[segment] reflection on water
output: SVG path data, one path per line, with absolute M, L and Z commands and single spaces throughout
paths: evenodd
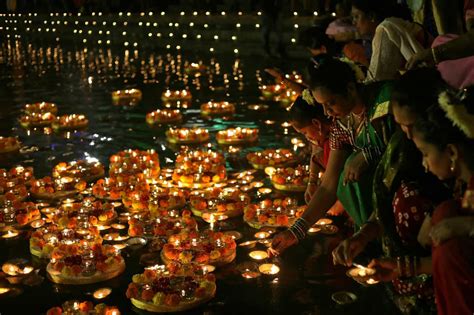
M 0 106 L 0 135 L 18 135 L 25 146 L 22 150 L 21 160 L 26 164 L 34 164 L 37 176 L 45 176 L 57 162 L 90 156 L 97 157 L 102 163 L 107 164 L 107 157 L 120 150 L 127 148 L 145 149 L 154 148 L 159 152 L 162 164 L 174 158 L 174 153 L 180 147 L 168 145 L 164 136 L 168 126 L 149 127 L 145 122 L 146 113 L 169 105 L 161 101 L 161 93 L 167 89 L 181 89 L 187 87 L 194 96 L 190 107 L 180 106 L 183 116 L 182 127 L 206 127 L 211 133 L 211 144 L 218 149 L 227 149 L 217 145 L 214 136 L 216 131 L 235 126 L 248 127 L 261 127 L 258 147 L 280 146 L 282 141 L 291 147 L 289 140 L 293 131 L 284 135 L 280 128 L 263 124 L 266 119 L 282 121 L 286 112 L 276 103 L 270 104 L 268 110 L 258 111 L 248 109 L 248 104 L 261 103 L 259 99 L 258 81 L 261 80 L 259 65 L 250 60 L 238 60 L 234 56 L 224 57 L 207 56 L 202 58 L 152 51 L 74 48 L 70 47 L 38 47 L 8 40 L 2 44 L 0 55 L 1 83 Z M 58 105 L 58 115 L 82 113 L 90 120 L 86 130 L 57 133 L 48 128 L 24 129 L 19 126 L 18 120 L 25 104 L 41 101 L 53 102 Z M 208 118 L 200 115 L 200 105 L 211 100 L 233 102 L 236 106 L 236 113 L 229 117 Z M 138 88 L 143 92 L 143 99 L 136 107 L 112 106 L 111 93 L 117 89 Z M 244 157 L 245 153 L 257 147 L 241 149 L 240 157 Z M 194 71 L 191 63 L 200 64 L 199 71 Z

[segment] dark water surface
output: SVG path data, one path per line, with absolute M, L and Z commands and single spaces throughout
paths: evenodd
M 257 146 L 244 148 L 238 155 L 227 155 L 228 171 L 250 168 L 245 160 L 245 152 L 270 147 L 291 147 L 290 139 L 296 136 L 292 130 L 285 130 L 279 126 L 286 119 L 286 112 L 276 103 L 269 103 L 269 110 L 262 112 L 249 111 L 246 105 L 260 102 L 257 75 L 267 64 L 259 57 L 249 57 L 237 61 L 234 56 L 181 56 L 165 52 L 109 50 L 77 50 L 73 47 L 19 46 L 5 42 L 2 46 L 0 61 L 0 135 L 18 135 L 24 146 L 21 156 L 16 161 L 2 161 L 4 167 L 19 163 L 34 166 L 36 177 L 46 176 L 57 163 L 90 156 L 97 158 L 107 166 L 109 155 L 124 149 L 155 149 L 159 152 L 162 167 L 172 167 L 177 148 L 169 145 L 164 137 L 165 127 L 151 128 L 144 122 L 146 113 L 163 106 L 160 97 L 166 86 L 173 88 L 189 86 L 193 96 L 192 106 L 184 111 L 184 126 L 201 126 L 210 129 L 213 149 L 226 150 L 216 144 L 214 138 L 215 131 L 231 126 L 260 127 L 260 139 Z M 194 314 L 390 314 L 393 310 L 387 303 L 382 286 L 366 288 L 359 287 L 342 272 L 327 273 L 328 244 L 337 242 L 340 237 L 317 236 L 310 238 L 277 259 L 282 271 L 277 280 L 261 277 L 257 280 L 244 280 L 235 270 L 236 264 L 249 260 L 248 251 L 239 248 L 236 262 L 217 271 L 217 296 L 210 303 L 187 313 Z M 46 277 L 44 269 L 46 262 L 33 259 L 29 252 L 27 239 L 25 233 L 21 238 L 0 242 L 0 264 L 11 258 L 22 257 L 34 262 L 46 280 L 38 286 L 18 286 L 24 292 L 15 298 L 0 299 L 0 314 L 44 314 L 50 307 L 60 305 L 68 299 L 93 300 L 90 294 L 97 288 L 108 287 L 113 289 L 112 294 L 103 302 L 119 307 L 123 314 L 145 313 L 133 308 L 124 294 L 133 274 L 143 272 L 143 267 L 138 263 L 141 252 L 123 251 L 127 266 L 125 273 L 107 282 L 85 286 L 69 286 L 52 284 Z M 47 101 L 57 103 L 60 114 L 83 113 L 89 120 L 89 127 L 84 131 L 62 134 L 41 130 L 26 131 L 19 126 L 18 119 L 25 103 Z M 236 102 L 236 113 L 230 119 L 203 119 L 199 113 L 199 105 L 210 100 Z M 127 108 L 111 105 L 111 91 L 131 87 L 140 88 L 144 99 L 135 107 Z M 208 73 L 197 78 L 183 76 L 182 63 L 201 61 L 209 66 Z M 358 301 L 350 306 L 339 307 L 331 299 L 331 293 L 340 290 L 350 290 L 358 295 Z M 240 219 L 229 222 L 232 228 L 242 231 L 245 239 L 250 239 L 255 231 L 242 223 Z M 296 62 L 283 67 L 300 66 L 305 62 Z M 274 120 L 276 124 L 266 125 L 264 120 Z M 323 252 L 322 257 L 313 254 Z

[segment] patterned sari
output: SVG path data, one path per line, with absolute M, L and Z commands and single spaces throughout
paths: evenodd
M 364 224 L 370 216 L 372 212 L 372 182 L 374 172 L 380 158 L 384 151 L 392 130 L 392 122 L 389 114 L 389 109 L 392 86 L 391 81 L 377 84 L 379 89 L 370 102 L 365 115 L 365 120 L 354 135 L 342 122 L 336 121 L 336 126 L 331 130 L 332 144 L 331 149 L 340 149 L 344 147 L 350 147 L 354 152 L 347 158 L 346 165 L 357 154 L 363 151 L 370 155 L 370 165 L 360 177 L 358 181 L 343 184 L 345 172 L 343 171 L 340 176 L 337 191 L 337 197 L 358 228 Z
M 421 155 L 411 140 L 407 139 L 402 130 L 397 130 L 392 137 L 382 158 L 375 172 L 373 184 L 373 204 L 377 219 L 383 227 L 384 233 L 382 240 L 383 249 L 385 257 L 394 257 L 407 255 L 414 256 L 430 256 L 430 251 L 421 247 L 417 240 L 419 231 L 426 215 L 432 213 L 435 205 L 449 196 L 448 190 L 431 174 L 425 173 L 422 168 Z M 435 310 L 432 277 L 427 275 L 420 275 L 416 277 L 394 280 L 389 287 L 392 299 L 403 314 L 430 314 Z

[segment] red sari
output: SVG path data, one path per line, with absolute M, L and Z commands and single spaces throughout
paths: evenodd
M 433 272 L 437 309 L 439 315 L 470 315 L 474 314 L 474 239 L 465 236 L 450 239 L 437 246 L 433 246 L 432 252 L 433 266 Z M 433 215 L 432 222 L 433 226 L 446 218 L 458 216 L 474 215 L 474 206 L 472 202 L 472 196 L 474 192 L 474 177 L 472 177 L 464 196 L 464 200 L 456 199 L 446 201 L 438 206 Z

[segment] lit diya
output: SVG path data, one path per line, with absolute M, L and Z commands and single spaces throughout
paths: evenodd
M 94 181 L 104 176 L 105 172 L 104 167 L 97 159 L 93 158 L 89 158 L 85 160 L 78 160 L 67 162 L 61 162 L 54 167 L 52 173 L 54 178 L 70 177 L 89 182 Z
M 250 110 L 255 111 L 266 111 L 269 107 L 268 105 L 264 104 L 250 104 L 246 107 Z
M 64 204 L 60 207 L 60 211 L 53 216 L 52 220 L 61 227 L 76 228 L 81 228 L 81 225 L 88 226 L 88 225 L 99 226 L 110 225 L 118 216 L 114 206 L 110 202 L 102 200 L 93 200 L 92 197 L 86 197 L 83 202 L 68 203 Z
M 244 221 L 252 227 L 259 229 L 263 227 L 287 227 L 292 225 L 296 218 L 300 217 L 306 208 L 306 206 L 297 206 L 297 200 L 288 197 L 283 199 L 266 199 L 256 204 L 251 204 L 244 209 Z
M 8 261 L 2 265 L 2 271 L 6 274 L 13 277 L 24 276 L 30 274 L 34 269 L 29 263 L 27 260 L 23 259 L 13 259 Z
M 209 140 L 209 133 L 207 129 L 199 128 L 170 128 L 166 133 L 167 141 L 171 143 L 182 144 L 196 144 L 205 142 Z
M 243 213 L 243 209 L 250 203 L 250 197 L 237 188 L 211 188 L 203 191 L 197 191 L 190 195 L 190 199 L 191 209 L 194 215 L 201 217 L 204 212 L 208 212 L 218 214 L 223 214 L 229 217 L 234 217 L 239 216 Z
M 193 231 L 191 232 L 183 232 L 170 236 L 167 244 L 162 247 L 161 256 L 163 262 L 167 263 L 171 261 L 177 261 L 181 263 L 186 263 L 195 262 L 201 264 L 210 264 L 216 266 L 221 266 L 230 263 L 235 259 L 236 253 L 236 243 L 232 237 L 221 232 L 215 232 L 211 230 L 207 230 L 200 232 Z
M 17 152 L 20 150 L 21 146 L 21 142 L 15 137 L 0 137 L 0 154 L 3 154 Z
M 107 280 L 115 277 L 122 273 L 125 269 L 125 262 L 117 250 L 113 246 L 109 245 L 94 244 L 93 246 L 80 246 L 77 244 L 61 244 L 52 251 L 50 263 L 45 267 L 49 277 L 54 283 L 81 285 L 95 283 Z
M 46 315 L 55 315 L 64 314 L 77 315 L 81 314 L 100 315 L 119 315 L 121 314 L 118 308 L 114 306 L 108 306 L 103 303 L 95 305 L 89 301 L 82 301 L 73 300 L 64 302 L 61 307 L 58 306 L 50 308 L 46 313 Z M 100 289 L 102 293 L 105 292 L 104 289 Z M 98 292 L 99 290 L 95 291 Z M 94 295 L 95 298 L 95 292 Z
M 112 177 L 121 177 L 133 175 L 142 174 L 147 178 L 156 177 L 159 175 L 160 169 L 159 157 L 157 152 L 153 149 L 147 150 L 139 150 L 127 149 L 114 154 L 110 157 L 109 174 Z
M 129 220 L 128 225 L 129 223 L 128 235 L 135 237 L 139 236 L 160 237 L 168 237 L 174 234 L 177 234 L 183 231 L 188 231 L 197 230 L 197 223 L 191 216 L 191 212 L 188 210 L 183 210 L 181 216 L 161 215 L 156 217 L 147 212 L 135 215 Z
M 97 243 L 98 244 L 103 242 L 97 227 L 90 226 L 86 228 L 82 227 L 76 230 L 70 229 L 64 229 L 54 224 L 38 229 L 32 233 L 29 243 L 30 253 L 35 256 L 42 258 L 50 258 L 53 251 L 56 247 L 63 243 L 73 243 L 82 244 L 86 243 L 90 246 Z
M 127 194 L 134 190 L 139 189 L 147 190 L 149 189 L 145 179 L 144 179 L 142 174 L 132 175 L 122 175 L 118 175 L 110 178 L 100 179 L 92 186 L 92 193 L 95 197 L 100 199 L 115 200 L 122 200 L 122 193 Z
M 147 114 L 146 117 L 146 122 L 151 125 L 158 124 L 164 124 L 173 123 L 181 121 L 183 117 L 179 109 L 159 109 L 154 111 Z
M 279 95 L 285 91 L 285 86 L 278 84 L 274 84 L 276 85 L 264 85 L 260 87 L 260 91 L 261 91 L 263 97 L 268 100 L 272 100 L 275 96 Z
M 99 300 L 102 299 L 106 298 L 112 291 L 112 289 L 108 288 L 101 288 L 94 291 L 93 296 L 94 298 Z
M 178 167 L 193 168 L 197 164 L 216 164 L 225 165 L 225 156 L 221 153 L 210 150 L 192 150 L 190 151 L 185 151 L 181 152 L 176 158 L 175 164 L 177 168 Z M 173 173 L 172 169 L 170 173 Z
M 34 113 L 27 115 L 22 116 L 20 119 L 20 124 L 23 128 L 27 128 L 42 127 L 51 125 L 56 119 L 55 115 L 49 112 L 45 112 L 47 113 Z
M 186 74 L 191 75 L 197 75 L 195 76 L 202 74 L 207 68 L 204 64 L 200 63 L 190 63 L 184 67 L 184 70 Z
M 192 104 L 191 100 L 168 100 L 162 102 L 163 107 L 168 109 L 172 108 L 179 109 L 188 109 Z
M 25 114 L 30 115 L 34 113 L 37 114 L 48 113 L 56 114 L 58 110 L 57 106 L 55 103 L 43 102 L 37 102 L 39 103 L 26 104 L 24 108 Z
M 220 116 L 233 114 L 235 111 L 235 105 L 226 101 L 218 102 L 209 101 L 209 102 L 202 104 L 200 110 L 201 110 L 201 114 L 205 116 Z
M 236 268 L 238 272 L 240 272 L 242 277 L 246 279 L 253 279 L 257 278 L 261 276 L 260 272 L 258 270 L 258 264 L 255 262 L 248 261 L 246 262 L 240 263 Z
M 215 276 L 211 273 L 203 272 L 203 267 L 197 264 L 186 264 L 172 263 L 165 266 L 156 265 L 145 269 L 143 274 L 137 274 L 132 277 L 132 283 L 130 283 L 126 292 L 127 298 L 131 299 L 132 304 L 137 308 L 152 312 L 177 312 L 189 310 L 197 307 L 213 298 L 216 292 Z
M 126 207 L 132 211 L 140 211 L 149 210 L 157 214 L 161 211 L 167 211 L 173 209 L 183 208 L 186 202 L 187 192 L 178 189 L 164 188 L 153 186 L 149 190 L 148 186 L 137 185 L 135 189 L 122 194 L 122 201 L 125 207 Z
M 79 114 L 71 114 L 69 115 L 64 115 L 57 117 L 55 121 L 52 122 L 52 128 L 55 130 L 73 130 L 82 129 L 87 127 L 89 122 L 85 115 Z
M 303 192 L 306 190 L 309 179 L 309 165 L 299 165 L 293 169 L 293 167 L 279 168 L 276 169 L 271 176 L 271 180 L 274 187 L 279 190 L 286 191 Z
M 295 91 L 291 90 L 287 90 L 275 97 L 275 101 L 278 101 L 282 107 L 287 107 L 291 105 L 298 97 L 299 95 L 300 94 Z
M 223 233 L 230 236 L 235 240 L 240 240 L 242 238 L 242 234 L 240 232 L 236 231 L 227 231 Z
M 35 199 L 44 200 L 58 200 L 73 196 L 86 188 L 87 184 L 86 182 L 67 176 L 54 179 L 48 176 L 40 179 L 35 179 L 31 181 L 30 193 Z
M 4 180 L 0 179 L 0 204 L 2 205 L 8 202 L 15 203 L 15 202 L 24 201 L 29 195 L 28 189 L 26 185 L 20 180 L 15 179 L 11 179 Z
M 37 220 L 41 218 L 41 213 L 33 202 L 23 202 L 19 201 L 14 203 L 8 202 L 5 203 L 4 207 L 0 209 L 0 224 L 4 226 L 11 226 L 20 227 L 25 226 L 29 224 L 33 221 Z M 12 237 L 12 233 L 8 233 L 1 236 L 4 238 L 8 238 Z
M 236 128 L 229 128 L 225 130 L 218 131 L 216 135 L 216 139 L 219 144 L 238 144 L 254 142 L 258 140 L 259 129 L 253 128 L 244 128 L 238 127 Z
M 290 165 L 296 163 L 297 159 L 295 155 L 291 150 L 285 149 L 264 149 L 266 150 L 253 152 L 247 154 L 247 159 L 252 166 L 256 169 L 265 169 L 266 166 L 282 167 Z
M 178 156 L 175 170 L 172 175 L 173 182 L 180 187 L 194 188 L 198 189 L 210 187 L 224 182 L 227 177 L 226 169 L 222 155 L 214 153 L 211 151 L 192 151 L 187 154 Z
M 368 268 L 360 265 L 354 264 L 356 267 L 350 269 L 346 272 L 347 276 L 351 277 L 352 278 L 356 281 L 360 283 L 369 284 L 369 285 L 378 283 L 378 281 L 377 281 L 372 278 L 371 278 L 376 272 L 376 270 L 372 268 Z
M 185 89 L 181 90 L 172 90 L 168 89 L 162 93 L 161 100 L 164 101 L 178 101 L 176 100 L 185 101 L 189 101 L 193 98 L 191 92 Z
M 141 101 L 142 97 L 142 92 L 138 89 L 127 89 L 123 90 L 119 90 L 112 92 L 112 102 L 114 105 L 121 106 L 132 106 L 136 105 Z
M 12 183 L 17 184 L 21 184 L 30 185 L 30 180 L 34 178 L 34 173 L 32 167 L 24 167 L 20 165 L 11 168 L 10 170 L 0 169 L 0 181 L 5 181 L 5 187 L 9 188 L 13 187 Z
M 276 265 L 275 264 L 267 263 L 268 264 L 263 264 L 259 266 L 259 271 L 263 274 L 269 276 L 275 276 L 280 272 L 280 268 Z

